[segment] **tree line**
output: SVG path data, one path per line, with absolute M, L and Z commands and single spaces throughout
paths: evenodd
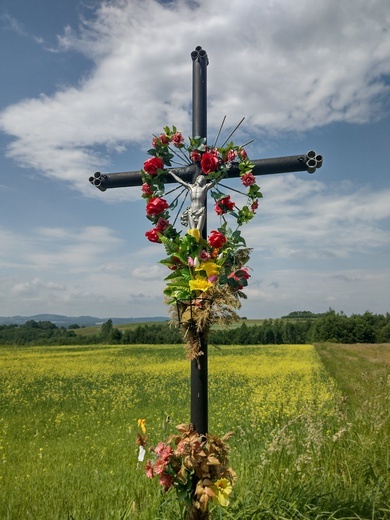
M 368 311 L 361 315 L 346 316 L 343 312 L 337 313 L 330 308 L 328 312 L 315 315 L 306 310 L 298 317 L 295 312 L 279 319 L 268 319 L 256 325 L 249 325 L 244 320 L 238 328 L 211 330 L 208 343 L 217 345 L 232 344 L 300 344 L 318 342 L 349 343 L 375 343 L 390 342 L 390 314 L 382 315 L 372 313 Z M 38 321 L 30 320 L 22 325 L 0 325 L 0 344 L 33 345 L 99 344 L 182 344 L 182 337 L 178 328 L 171 326 L 167 322 L 140 325 L 122 331 L 113 326 L 112 320 L 107 320 L 94 335 L 84 336 L 75 333 L 76 325 L 68 328 L 57 326 L 49 321 Z

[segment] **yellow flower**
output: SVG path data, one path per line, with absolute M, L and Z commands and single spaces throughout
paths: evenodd
M 196 228 L 192 228 L 188 230 L 187 233 L 188 234 L 196 239 L 197 242 L 199 242 L 200 236 L 200 230 Z
M 145 435 L 146 432 L 146 420 L 144 419 L 138 419 L 138 426 Z
M 215 497 L 213 497 L 213 502 L 219 504 L 224 507 L 227 507 L 229 504 L 229 496 L 232 491 L 232 486 L 229 480 L 225 478 L 220 478 L 222 479 L 217 480 L 213 486 L 211 486 L 212 491 L 215 493 Z
M 189 284 L 190 290 L 195 291 L 203 291 L 201 292 L 208 290 L 213 284 L 206 279 L 206 278 L 199 276 L 198 276 L 194 279 L 189 281 Z
M 206 271 L 207 277 L 209 277 L 213 275 L 217 275 L 219 273 L 220 267 L 214 262 L 209 260 L 207 261 L 199 263 L 201 264 L 197 267 L 195 267 L 195 271 L 199 271 L 203 270 Z

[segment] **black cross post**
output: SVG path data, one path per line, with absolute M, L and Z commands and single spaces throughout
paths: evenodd
M 199 434 L 206 434 L 208 430 L 208 365 L 207 338 L 201 335 L 200 346 L 204 355 L 191 362 L 191 422 Z M 192 118 L 192 131 L 193 137 L 207 138 L 207 75 L 208 57 L 205 50 L 198 46 L 191 54 L 193 65 Z M 322 156 L 311 150 L 307 154 L 250 161 L 255 165 L 252 171 L 254 175 L 262 175 L 305 171 L 312 173 L 322 165 Z M 142 186 L 142 177 L 139 171 L 103 174 L 97 172 L 89 179 L 91 183 L 102 191 L 110 188 Z M 198 163 L 188 166 L 170 169 L 177 175 L 187 182 L 193 182 L 201 171 Z M 239 177 L 240 173 L 237 165 L 233 164 L 229 171 L 229 177 Z M 172 176 L 167 176 L 166 183 L 172 183 L 176 182 Z M 207 237 L 206 223 L 203 228 L 203 237 Z

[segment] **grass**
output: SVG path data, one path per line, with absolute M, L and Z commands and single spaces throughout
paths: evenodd
M 157 482 L 146 479 L 142 467 L 138 466 L 135 442 L 137 418 L 146 418 L 149 439 L 152 444 L 167 438 L 177 424 L 188 420 L 189 398 L 189 368 L 180 346 L 139 345 L 135 346 L 95 346 L 0 348 L 0 518 L 6 520 L 32 519 L 37 520 L 128 520 L 177 520 L 181 516 L 173 493 L 163 494 Z M 389 345 L 375 346 L 287 345 L 281 346 L 232 346 L 211 350 L 209 363 L 210 433 L 221 434 L 234 429 L 235 435 L 231 441 L 231 464 L 239 476 L 229 509 L 212 509 L 211 519 L 390 519 L 389 452 Z

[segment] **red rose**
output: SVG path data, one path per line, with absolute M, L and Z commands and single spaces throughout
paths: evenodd
M 146 212 L 148 216 L 155 216 L 159 215 L 165 211 L 169 206 L 166 200 L 158 197 L 157 197 L 150 199 L 150 200 L 146 206 Z
M 154 192 L 153 193 L 153 189 L 147 182 L 143 183 L 141 189 L 143 194 L 148 197 L 152 196 Z
M 215 205 L 214 209 L 215 211 L 218 215 L 222 215 L 229 211 L 233 210 L 235 203 L 231 201 L 230 200 L 230 195 L 220 199 L 219 200 Z
M 226 237 L 220 232 L 215 230 L 212 230 L 208 238 L 208 241 L 211 246 L 218 249 L 222 247 L 227 241 Z
M 149 241 L 156 243 L 161 243 L 161 241 L 159 237 L 159 232 L 155 229 L 154 228 L 150 230 L 146 232 L 145 231 L 145 236 L 147 237 Z
M 172 137 L 172 142 L 174 145 L 174 146 L 178 147 L 183 143 L 184 139 L 181 132 L 176 132 Z
M 248 172 L 241 176 L 241 180 L 242 184 L 246 187 L 248 187 L 254 184 L 255 184 L 256 180 L 255 176 L 250 172 Z
M 246 160 L 248 156 L 247 157 L 247 153 L 245 149 L 241 149 L 239 153 L 242 160 Z
M 229 150 L 226 157 L 227 161 L 234 162 L 237 156 L 237 151 L 233 150 Z
M 210 153 L 204 153 L 201 160 L 201 168 L 204 174 L 208 174 L 217 170 L 219 164 L 219 160 L 218 159 L 214 154 Z
M 256 209 L 257 209 L 259 204 L 258 205 L 258 201 L 257 199 L 252 203 L 251 208 L 252 212 L 254 213 Z
M 162 232 L 166 230 L 169 226 L 170 225 L 168 220 L 160 217 L 157 222 L 156 229 L 157 231 Z
M 160 157 L 154 157 L 144 162 L 144 171 L 150 175 L 156 175 L 158 169 L 163 169 L 164 165 Z
M 191 152 L 190 157 L 193 162 L 200 162 L 202 157 L 200 152 L 199 152 L 195 150 Z

